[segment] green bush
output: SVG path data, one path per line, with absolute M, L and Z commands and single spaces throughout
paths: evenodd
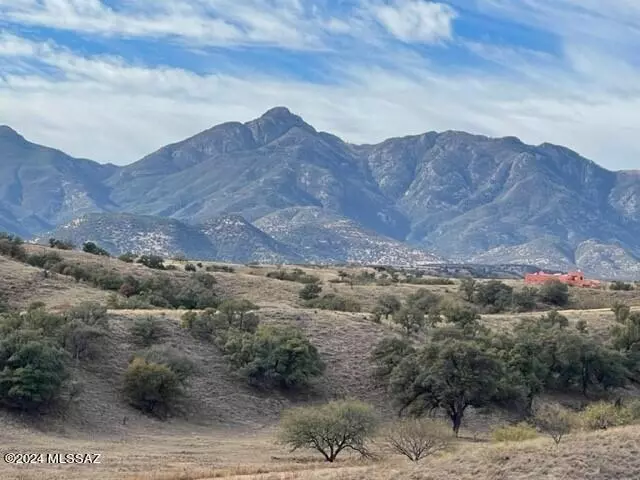
M 4 232 L 0 232 L 0 255 L 6 256 L 21 261 L 25 261 L 27 258 L 27 253 L 23 245 L 24 241 L 20 237 Z
M 210 272 L 217 272 L 234 273 L 235 269 L 232 267 L 224 265 L 208 265 L 205 267 L 205 271 Z
M 361 308 L 360 304 L 354 300 L 333 294 L 325 294 L 324 296 L 307 301 L 306 306 L 310 308 L 315 308 L 319 309 L 349 312 L 360 312 Z
M 78 319 L 87 325 L 93 326 L 97 326 L 101 328 L 106 329 L 108 325 L 107 322 L 107 308 L 95 302 L 84 302 L 72 307 L 65 312 L 65 316 L 70 320 Z
M 378 425 L 378 419 L 372 407 L 361 402 L 353 401 L 334 401 L 324 405 L 297 408 L 285 412 L 280 423 L 279 441 L 295 450 L 300 448 L 313 449 L 321 453 L 327 462 L 334 462 L 339 454 L 346 449 L 357 452 L 364 456 L 370 456 L 367 444 L 375 433 Z
M 513 298 L 513 288 L 497 280 L 490 280 L 490 281 L 477 284 L 474 299 L 475 303 L 485 308 L 491 313 L 498 313 L 508 309 L 512 306 Z
M 239 369 L 242 375 L 246 377 L 251 385 L 257 385 L 269 387 L 279 387 L 285 389 L 308 385 L 313 378 L 322 374 L 325 367 L 315 346 L 297 329 L 288 327 L 263 326 L 259 326 L 255 334 L 251 334 L 235 330 L 226 335 L 222 348 L 226 357 L 232 366 Z
M 268 272 L 266 275 L 267 278 L 272 278 L 284 281 L 289 281 L 307 284 L 317 283 L 321 281 L 318 277 L 306 274 L 303 270 L 297 268 L 290 271 L 285 270 L 287 269 L 281 269 L 274 271 Z
M 417 285 L 454 285 L 455 283 L 454 281 L 448 278 L 423 278 L 412 276 L 407 276 L 405 280 L 400 283 L 405 283 Z
M 85 242 L 83 245 L 83 251 L 91 254 L 101 256 L 110 257 L 110 254 L 105 249 L 100 247 L 93 242 L 88 241 L 90 242 Z
M 569 286 L 557 280 L 550 280 L 543 284 L 539 291 L 539 297 L 541 301 L 548 304 L 558 306 L 566 306 L 569 301 Z
M 197 270 L 197 269 L 195 265 L 191 263 L 188 263 L 184 265 L 184 270 L 188 272 L 196 272 Z
M 392 295 L 382 295 L 378 300 L 376 307 L 376 312 L 388 319 L 388 316 L 393 314 L 397 312 L 401 309 L 402 305 L 400 301 L 396 296 Z
M 137 259 L 137 263 L 141 264 L 147 267 L 152 269 L 163 270 L 165 269 L 164 260 L 161 256 L 155 255 L 143 255 Z
M 74 246 L 72 242 L 70 241 L 66 241 L 53 238 L 49 238 L 49 247 L 54 248 L 62 250 L 73 250 Z
M 166 365 L 148 362 L 141 358 L 137 357 L 132 360 L 127 369 L 124 380 L 124 392 L 132 406 L 144 412 L 160 418 L 166 418 L 171 411 L 173 404 L 182 397 L 183 392 L 179 376 Z
M 106 334 L 105 330 L 94 325 L 85 324 L 81 319 L 75 319 L 64 325 L 63 336 L 63 347 L 71 354 L 72 358 L 79 360 L 92 359 L 96 357 L 100 351 L 101 343 Z
M 164 335 L 165 331 L 160 321 L 153 317 L 147 317 L 135 319 L 130 329 L 130 335 L 134 344 L 140 346 L 147 347 L 155 343 L 159 342 Z
M 609 285 L 610 290 L 619 291 L 630 291 L 634 289 L 634 287 L 632 284 L 621 281 L 614 281 Z
M 588 430 L 596 430 L 605 429 L 618 426 L 627 425 L 634 421 L 633 412 L 627 408 L 604 402 L 598 402 L 588 406 L 579 414 L 579 418 L 583 427 Z
M 304 300 L 309 300 L 320 297 L 318 295 L 322 292 L 322 288 L 320 285 L 313 283 L 315 284 L 308 284 L 303 287 L 299 292 L 299 297 Z
M 153 363 L 169 367 L 177 376 L 180 381 L 184 383 L 195 371 L 195 364 L 185 355 L 176 349 L 166 345 L 155 345 L 136 355 L 144 360 L 148 363 Z
M 43 337 L 39 332 L 27 330 L 14 330 L 0 340 L 0 404 L 6 407 L 27 411 L 37 410 L 50 404 L 59 398 L 64 382 L 68 378 L 66 364 L 67 353 L 51 340 Z
M 535 439 L 539 436 L 535 428 L 525 423 L 520 423 L 518 424 L 499 427 L 492 431 L 492 441 L 497 442 L 518 442 Z
M 26 262 L 30 265 L 41 268 L 45 269 L 50 270 L 55 266 L 63 261 L 62 257 L 56 252 L 44 252 L 46 253 L 28 255 L 26 258 Z
M 138 256 L 131 252 L 126 252 L 118 257 L 118 260 L 122 261 L 126 263 L 133 263 L 136 259 L 137 257 Z

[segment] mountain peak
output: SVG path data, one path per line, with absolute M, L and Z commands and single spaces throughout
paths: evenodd
M 0 138 L 6 139 L 25 140 L 23 136 L 21 135 L 16 131 L 10 127 L 6 125 L 0 125 Z
M 292 113 L 288 108 L 282 106 L 278 106 L 266 111 L 261 117 L 245 124 L 251 131 L 253 136 L 257 143 L 265 145 L 278 138 L 294 127 L 298 127 L 315 132 L 314 128 L 306 123 L 301 117 Z

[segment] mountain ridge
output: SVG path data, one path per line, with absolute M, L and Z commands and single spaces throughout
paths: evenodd
M 274 107 L 258 118 L 245 122 L 226 122 L 152 152 L 136 162 L 123 166 L 88 164 L 43 146 L 23 154 L 18 168 L 15 161 L 18 140 L 9 141 L 0 128 L 0 173 L 8 172 L 0 182 L 0 227 L 31 233 L 46 230 L 88 213 L 121 213 L 172 218 L 188 225 L 200 225 L 225 215 L 238 215 L 277 243 L 284 239 L 306 247 L 304 258 L 327 258 L 329 248 L 308 238 L 317 235 L 346 257 L 375 244 L 378 258 L 384 258 L 383 243 L 391 241 L 403 261 L 412 258 L 411 248 L 428 256 L 458 260 L 490 260 L 496 263 L 527 263 L 534 258 L 551 267 L 581 267 L 586 273 L 631 277 L 638 275 L 637 263 L 640 256 L 640 174 L 634 170 L 611 171 L 565 147 L 548 143 L 530 146 L 513 136 L 495 138 L 452 130 L 391 138 L 376 144 L 350 144 L 329 133 L 320 132 L 285 107 Z M 44 194 L 37 193 L 44 172 L 52 179 Z M 289 217 L 288 211 L 297 212 L 291 225 L 273 225 Z M 11 181 L 33 168 L 27 183 Z M 20 192 L 26 189 L 35 199 L 26 203 Z M 311 211 L 321 212 L 318 218 L 300 213 Z M 389 240 L 362 240 L 377 235 Z M 6 158 L 13 159 L 12 168 L 7 168 Z M 247 235 L 258 240 L 259 231 Z

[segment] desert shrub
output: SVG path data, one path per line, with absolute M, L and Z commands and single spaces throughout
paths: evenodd
M 325 367 L 315 346 L 298 329 L 287 327 L 263 326 L 259 326 L 255 334 L 234 330 L 225 336 L 225 341 L 222 347 L 225 356 L 233 367 L 238 368 L 243 376 L 247 378 L 250 384 L 287 389 L 295 387 L 306 386 L 315 377 L 321 375 Z
M 378 300 L 376 307 L 376 312 L 388 319 L 388 316 L 394 314 L 400 310 L 402 306 L 401 302 L 396 296 L 392 295 L 382 295 Z
M 634 287 L 632 284 L 621 281 L 614 281 L 609 285 L 610 290 L 619 291 L 629 291 L 634 289 Z
M 419 285 L 454 285 L 455 283 L 454 281 L 448 278 L 422 278 L 414 276 L 407 276 L 405 280 L 400 283 L 405 283 Z
M 26 258 L 26 262 L 30 265 L 41 268 L 45 269 L 50 270 L 56 265 L 63 261 L 62 257 L 56 252 L 45 252 L 38 254 L 39 253 L 28 255 Z
M 306 284 L 299 292 L 299 297 L 304 300 L 309 300 L 320 297 L 318 296 L 322 291 L 322 287 L 315 283 L 311 284 Z
M 171 407 L 183 394 L 181 383 L 178 375 L 166 365 L 148 362 L 142 358 L 136 357 L 131 362 L 126 371 L 124 381 L 124 392 L 130 404 L 134 407 L 159 418 L 165 418 L 171 412 Z
M 414 307 L 406 307 L 400 309 L 398 312 L 394 313 L 392 318 L 393 322 L 401 327 L 406 335 L 411 335 L 419 332 L 425 327 L 425 315 L 423 311 Z
M 170 271 L 174 271 L 178 270 L 178 267 L 175 265 L 171 264 L 163 267 L 164 270 Z
M 492 433 L 492 441 L 497 442 L 518 442 L 535 439 L 539 436 L 535 428 L 526 423 L 518 423 L 520 424 L 503 426 L 494 429 Z
M 27 411 L 34 411 L 46 406 L 59 398 L 67 376 L 66 360 L 67 356 L 66 352 L 51 340 L 43 337 L 41 333 L 31 330 L 17 329 L 0 339 L 0 404 L 6 407 Z
M 4 295 L 5 294 L 0 293 L 0 314 L 4 313 L 9 311 L 9 305 Z
M 433 454 L 443 450 L 448 446 L 451 440 L 451 433 L 442 422 L 427 418 L 422 418 L 418 419 L 405 419 L 398 421 L 387 428 L 383 434 L 384 441 L 388 448 L 395 453 L 405 456 L 411 461 L 416 462 Z
M 367 443 L 375 433 L 378 422 L 376 414 L 369 405 L 355 401 L 334 401 L 324 405 L 297 408 L 285 412 L 280 424 L 279 441 L 295 450 L 302 448 L 318 450 L 327 462 L 334 462 L 339 454 L 346 449 L 358 452 L 365 457 L 369 455 Z
M 100 352 L 100 342 L 106 334 L 105 330 L 97 326 L 87 324 L 79 319 L 75 319 L 64 325 L 63 342 L 63 347 L 71 354 L 72 358 L 80 360 L 83 359 L 92 359 Z
M 315 308 L 319 309 L 349 312 L 361 312 L 361 306 L 357 301 L 333 294 L 326 294 L 321 297 L 307 301 L 306 306 L 310 308 Z
M 118 260 L 122 261 L 126 263 L 132 263 L 136 260 L 137 256 L 137 255 L 131 252 L 126 252 L 118 256 Z
M 511 307 L 512 304 L 513 288 L 497 280 L 489 280 L 491 281 L 479 283 L 476 287 L 476 290 L 474 298 L 475 303 L 486 308 L 489 312 L 494 313 L 501 312 Z
M 478 328 L 481 317 L 477 309 L 466 305 L 451 304 L 445 306 L 441 312 L 444 316 L 447 322 L 455 325 L 464 330 L 472 331 Z
M 217 272 L 234 273 L 235 269 L 232 267 L 224 265 L 208 265 L 205 267 L 205 271 L 210 272 Z
M 285 281 L 289 281 L 307 284 L 311 284 L 320 282 L 320 279 L 316 276 L 306 274 L 303 270 L 297 268 L 290 271 L 285 270 L 287 269 L 280 269 L 273 271 L 267 272 L 266 277 Z
M 395 369 L 402 361 L 406 357 L 413 355 L 416 352 L 407 339 L 391 337 L 382 339 L 374 348 L 371 354 L 371 361 L 375 364 L 374 377 L 379 380 L 387 381 Z
M 130 328 L 130 335 L 134 344 L 139 346 L 146 347 L 158 342 L 164 335 L 164 329 L 159 320 L 153 317 L 146 317 L 135 319 Z
M 74 320 L 76 319 L 81 321 L 85 324 L 91 326 L 96 326 L 105 329 L 107 328 L 107 309 L 106 307 L 94 302 L 84 302 L 72 307 L 65 312 L 65 316 L 70 320 Z
M 523 312 L 535 310 L 536 306 L 537 299 L 538 293 L 537 289 L 530 287 L 525 287 L 518 291 L 514 291 L 512 297 L 514 310 L 517 312 Z
M 110 257 L 110 255 L 105 249 L 100 247 L 93 242 L 89 241 L 83 244 L 83 246 L 82 250 L 87 253 L 93 254 L 94 255 Z
M 140 282 L 134 277 L 130 275 L 124 277 L 123 282 L 118 291 L 121 295 L 128 298 L 140 293 Z
M 218 327 L 222 329 L 232 328 L 248 332 L 254 332 L 257 328 L 259 321 L 257 315 L 251 312 L 259 310 L 259 306 L 245 299 L 226 299 L 219 306 L 217 315 Z
M 440 301 L 440 297 L 436 294 L 425 289 L 421 288 L 412 294 L 408 296 L 406 301 L 407 307 L 414 308 L 420 310 L 425 314 L 437 307 Z
M 104 290 L 118 291 L 123 284 L 124 279 L 120 274 L 115 271 L 110 271 L 103 268 L 99 268 L 91 275 L 90 282 L 95 286 Z
M 552 438 L 557 446 L 565 436 L 571 432 L 575 425 L 575 415 L 558 404 L 546 404 L 541 406 L 535 411 L 534 422 L 537 428 Z
M 557 280 L 551 280 L 544 283 L 539 290 L 539 297 L 542 302 L 552 305 L 559 306 L 566 306 L 569 301 L 569 286 Z
M 18 236 L 6 233 L 7 232 L 0 232 L 0 255 L 7 256 L 20 261 L 25 261 L 27 258 L 27 253 L 23 245 L 24 241 Z
M 597 402 L 586 407 L 579 415 L 580 424 L 587 430 L 598 430 L 630 424 L 634 420 L 632 411 L 624 407 L 605 402 Z
M 466 277 L 461 279 L 459 289 L 460 293 L 466 301 L 472 302 L 475 294 L 477 282 L 474 278 L 470 277 Z
M 192 329 L 195 322 L 197 321 L 198 315 L 197 313 L 192 311 L 188 311 L 183 314 L 181 318 L 181 327 L 190 330 Z
M 27 311 L 39 310 L 40 309 L 46 308 L 46 304 L 44 302 L 40 301 L 33 301 L 35 302 L 31 302 L 27 308 Z
M 74 246 L 72 242 L 70 241 L 66 241 L 53 238 L 49 238 L 49 247 L 54 248 L 62 250 L 73 250 Z
M 153 363 L 169 367 L 177 376 L 181 382 L 185 382 L 195 371 L 195 365 L 191 359 L 176 349 L 166 345 L 154 345 L 138 354 L 137 356 L 144 359 L 148 363 Z
M 161 256 L 155 255 L 143 255 L 138 258 L 137 263 L 141 264 L 147 267 L 152 269 L 163 270 L 165 269 L 164 260 Z
M 188 263 L 184 265 L 184 270 L 188 272 L 196 272 L 197 270 L 197 269 L 195 265 L 191 263 Z

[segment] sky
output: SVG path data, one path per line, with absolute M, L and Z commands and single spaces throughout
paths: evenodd
M 329 131 L 352 143 L 375 143 L 387 138 L 431 131 L 460 130 L 491 136 L 516 136 L 533 145 L 548 142 L 564 145 L 610 169 L 640 169 L 640 0 L 333 0 L 0 0 L 0 124 L 7 124 L 34 142 L 56 147 L 74 156 L 119 164 L 130 163 L 157 149 L 225 121 L 249 121 L 275 106 L 286 106 L 319 130 Z

